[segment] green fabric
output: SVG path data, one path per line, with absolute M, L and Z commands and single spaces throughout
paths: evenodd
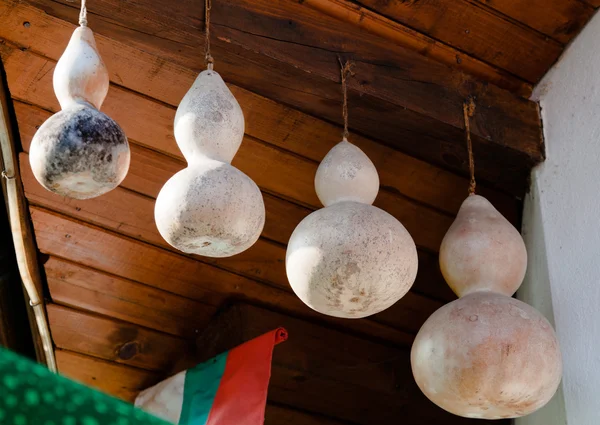
M 47 368 L 34 363 L 0 347 L 0 424 L 5 425 L 138 425 L 168 425 L 167 423 L 140 410 L 129 404 L 52 373 Z
M 228 351 L 214 358 L 191 369 L 187 370 L 184 385 L 184 395 L 181 414 L 179 422 L 180 425 L 205 425 L 212 407 L 215 396 L 225 369 Z

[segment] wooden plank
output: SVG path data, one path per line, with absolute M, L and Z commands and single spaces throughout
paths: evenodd
M 564 44 L 570 42 L 580 31 L 592 16 L 595 9 L 581 0 L 474 0 L 484 8 L 491 8 L 544 34 Z
M 83 201 L 64 198 L 47 191 L 40 186 L 32 175 L 26 155 L 22 154 L 22 168 L 26 194 L 30 203 L 54 210 L 70 216 L 120 233 L 176 252 L 162 238 L 154 226 L 154 203 L 152 199 L 118 188 L 100 198 Z M 229 259 L 213 260 L 202 257 L 191 256 L 201 261 L 217 265 L 249 277 L 267 281 L 289 291 L 289 287 L 285 271 L 285 247 L 261 241 L 247 251 Z M 413 293 L 409 293 L 388 313 L 386 312 L 377 318 L 395 318 L 391 321 L 385 320 L 389 324 L 394 323 L 398 324 L 415 323 L 419 325 L 441 305 L 436 301 L 431 301 Z M 420 278 L 417 287 L 424 293 L 444 294 L 444 299 L 453 299 L 448 287 L 436 272 L 434 280 L 428 280 L 435 274 L 427 271 L 425 278 Z M 421 251 L 421 265 L 437 270 L 437 261 Z M 287 217 L 271 217 L 275 220 L 285 220 Z M 403 325 L 407 329 L 418 330 L 409 326 Z M 295 223 L 289 223 L 292 229 Z M 429 289 L 435 286 L 441 288 Z M 442 292 L 441 287 L 447 290 Z
M 220 306 L 224 302 L 234 300 L 248 300 L 294 316 L 307 317 L 325 323 L 329 326 L 402 346 L 410 344 L 414 336 L 410 334 L 370 320 L 356 320 L 350 321 L 323 316 L 306 307 L 298 298 L 287 290 L 265 285 L 247 278 L 204 264 L 186 256 L 180 255 L 88 225 L 73 221 L 39 208 L 31 207 L 31 211 L 39 250 L 43 253 L 66 259 L 102 271 L 215 306 Z
M 372 43 L 360 53 L 386 52 L 385 63 L 400 62 L 398 67 L 371 65 L 375 61 L 368 59 L 359 63 L 360 83 L 353 83 L 358 92 L 351 92 L 350 101 L 353 128 L 393 146 L 399 146 L 402 150 L 454 170 L 467 170 L 462 129 L 462 102 L 467 95 L 473 94 L 478 97 L 479 110 L 473 130 L 475 147 L 481 144 L 490 154 L 478 153 L 481 179 L 519 195 L 523 194 L 529 168 L 543 157 L 537 105 L 486 84 L 481 84 L 461 74 L 448 77 L 449 69 L 419 56 L 407 58 L 405 50 L 396 51 L 380 38 L 360 33 L 360 43 Z M 315 64 L 325 67 L 327 71 L 299 68 L 277 58 L 257 54 L 252 51 L 216 38 L 215 53 L 219 50 L 218 68 L 226 80 L 334 122 L 340 122 L 339 102 L 341 97 L 338 82 L 337 58 L 333 57 L 324 61 L 316 60 Z M 149 36 L 145 24 L 139 27 L 145 34 L 99 17 L 94 18 L 90 15 L 96 33 L 106 34 L 128 44 L 192 69 L 199 69 L 202 65 L 196 47 L 173 42 L 167 39 Z M 51 14 L 76 22 L 77 10 L 60 3 L 43 1 L 38 4 Z M 334 21 L 318 22 L 316 30 L 328 29 L 357 37 L 356 28 Z M 296 52 L 293 43 L 284 49 L 291 58 L 311 56 L 312 52 Z M 215 26 L 215 35 L 225 40 L 237 40 L 225 34 L 226 28 Z M 165 67 L 165 60 L 156 60 L 153 69 L 158 72 Z M 127 15 L 129 24 L 135 24 L 134 14 L 125 12 L 115 18 Z M 271 46 L 264 38 L 254 41 L 258 47 Z M 287 11 L 283 22 L 298 14 Z M 415 102 L 422 103 L 420 109 L 409 105 Z M 454 85 L 450 89 L 445 86 L 449 81 Z M 190 42 L 198 35 L 190 33 Z M 403 64 L 414 62 L 418 61 L 407 68 Z M 396 72 L 409 73 L 399 77 Z M 311 11 L 305 7 L 301 7 L 301 11 Z M 147 64 L 139 69 L 149 69 Z M 130 7 L 129 3 L 118 8 Z
M 60 373 L 72 379 L 116 397 L 133 403 L 138 393 L 161 380 L 162 376 L 154 372 L 118 364 L 63 350 L 57 350 L 57 357 Z M 286 406 L 267 404 L 265 416 L 265 425 L 342 425 L 345 423 L 299 411 Z
M 277 403 L 292 404 L 308 411 L 321 413 L 331 417 L 366 425 L 393 423 L 409 404 L 411 410 L 420 412 L 415 416 L 404 414 L 402 422 L 410 424 L 435 423 L 463 423 L 464 419 L 453 416 L 434 406 L 418 389 L 412 377 L 408 351 L 376 344 L 326 329 L 308 322 L 288 317 L 248 305 L 238 304 L 222 312 L 196 341 L 197 353 L 194 362 L 202 361 L 253 338 L 278 326 L 284 326 L 289 332 L 289 340 L 276 347 L 273 354 L 269 400 Z
M 157 383 L 163 378 L 160 374 L 146 370 L 130 367 L 62 350 L 56 350 L 56 355 L 59 373 L 74 380 L 126 401 L 133 402 L 139 392 Z
M 530 84 L 511 74 L 449 45 L 442 40 L 437 40 L 374 12 L 363 6 L 347 0 L 295 0 L 299 3 L 306 5 L 335 18 L 352 24 L 365 30 L 402 46 L 418 52 L 439 62 L 459 69 L 472 76 L 518 94 L 526 98 L 531 94 Z
M 53 302 L 93 312 L 186 338 L 195 337 L 206 325 L 215 312 L 215 307 L 115 276 L 54 257 L 50 257 L 44 264 L 45 273 Z
M 314 189 L 314 176 L 319 163 L 281 150 L 247 136 L 232 164 L 250 176 L 263 189 L 314 208 L 321 207 Z M 131 139 L 151 148 L 168 154 L 182 156 L 173 139 L 172 124 L 174 110 L 127 91 L 115 88 L 105 103 L 104 111 L 120 124 Z M 375 204 L 399 219 L 416 238 L 418 244 L 434 251 L 438 249 L 442 238 L 452 220 L 450 216 L 416 203 L 393 191 L 384 189 L 380 193 Z M 23 56 L 19 53 L 10 56 L 6 63 L 12 85 L 12 95 L 16 98 L 45 107 L 54 106 L 56 102 L 51 96 L 51 73 L 47 72 L 43 78 L 38 78 L 38 71 L 43 72 L 50 63 L 33 55 Z M 152 175 L 158 175 L 151 182 L 153 186 L 144 185 L 133 189 L 149 196 L 155 197 L 167 178 L 185 166 L 181 161 L 170 161 L 166 158 L 155 161 L 150 161 L 147 154 L 144 162 L 133 159 L 128 179 L 135 177 L 138 167 L 152 168 Z M 25 132 L 22 136 L 24 148 L 27 152 L 31 138 Z M 16 62 L 11 59 L 19 57 L 32 59 Z M 126 109 L 138 110 L 135 116 Z M 167 168 L 173 170 L 169 175 Z M 132 187 L 125 181 L 126 187 Z
M 429 35 L 471 55 L 513 73 L 532 83 L 537 82 L 558 58 L 562 50 L 559 43 L 525 27 L 505 19 L 501 16 L 473 1 L 436 0 L 424 2 L 382 2 L 375 0 L 361 0 L 361 4 L 381 14 Z
M 51 332 L 56 347 L 77 353 L 89 355 L 111 361 L 150 370 L 169 370 L 178 358 L 186 355 L 190 348 L 189 344 L 183 339 L 137 326 L 132 324 L 94 315 L 54 304 L 48 304 L 47 308 Z
M 339 139 L 340 129 L 336 126 L 262 97 L 234 85 L 229 85 L 244 110 L 247 134 L 316 161 L 320 161 Z M 458 210 L 467 184 L 465 179 L 356 134 L 351 134 L 351 140 L 368 154 L 378 166 L 382 186 L 397 190 L 405 195 L 443 210 L 454 213 Z M 97 34 L 97 43 L 109 70 L 113 82 L 171 105 L 176 106 L 196 77 L 196 72 L 161 60 L 156 57 Z M 20 3 L 9 7 L 0 3 L 4 24 L 0 30 L 0 36 L 20 46 L 54 60 L 59 58 L 64 47 L 58 40 L 67 41 L 75 26 L 52 17 L 35 8 Z M 484 189 L 482 193 L 499 203 L 509 203 L 508 199 L 501 200 L 501 195 Z M 26 21 L 31 23 L 27 29 L 21 24 Z M 167 86 L 162 81 L 170 81 Z

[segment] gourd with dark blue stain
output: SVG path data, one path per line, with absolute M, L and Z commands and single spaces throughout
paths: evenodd
M 99 110 L 107 94 L 109 86 L 108 72 L 98 52 L 92 31 L 86 26 L 81 26 L 75 30 L 67 47 L 56 66 L 53 80 L 54 90 L 62 109 L 47 120 L 34 135 L 29 154 L 32 171 L 39 183 L 47 189 L 60 195 L 78 199 L 87 199 L 99 196 L 115 188 L 126 176 L 130 161 L 130 151 L 126 136 L 117 123 Z

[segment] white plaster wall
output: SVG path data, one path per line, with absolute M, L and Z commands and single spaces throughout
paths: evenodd
M 564 361 L 564 374 L 562 387 L 550 404 L 534 415 L 515 421 L 519 425 L 600 425 L 600 15 L 596 15 L 535 90 L 534 97 L 540 101 L 545 135 L 547 160 L 533 171 L 531 191 L 525 202 L 523 232 L 530 256 L 529 270 L 519 297 L 542 311 L 549 319 L 554 321 L 561 345 Z

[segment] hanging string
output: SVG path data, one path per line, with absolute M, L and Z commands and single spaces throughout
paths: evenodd
M 346 141 L 349 135 L 348 124 L 347 84 L 347 79 L 349 75 L 353 75 L 352 68 L 353 64 L 350 60 L 343 63 L 340 56 L 338 56 L 338 60 L 340 65 L 341 71 L 341 79 L 343 95 L 343 116 L 344 122 L 343 139 Z
M 214 60 L 211 54 L 210 47 L 210 14 L 212 6 L 212 0 L 205 0 L 205 53 L 206 51 L 205 60 L 207 69 L 212 70 L 214 64 Z
M 470 180 L 469 190 L 469 194 L 475 194 L 476 187 L 475 172 L 473 153 L 472 146 L 471 134 L 470 125 L 470 120 L 474 115 L 476 106 L 472 97 L 469 97 L 469 99 L 463 103 L 463 111 L 467 144 L 469 160 Z
M 79 18 L 79 22 L 80 26 L 85 27 L 88 25 L 87 19 L 87 15 L 86 0 L 81 0 L 81 8 Z

